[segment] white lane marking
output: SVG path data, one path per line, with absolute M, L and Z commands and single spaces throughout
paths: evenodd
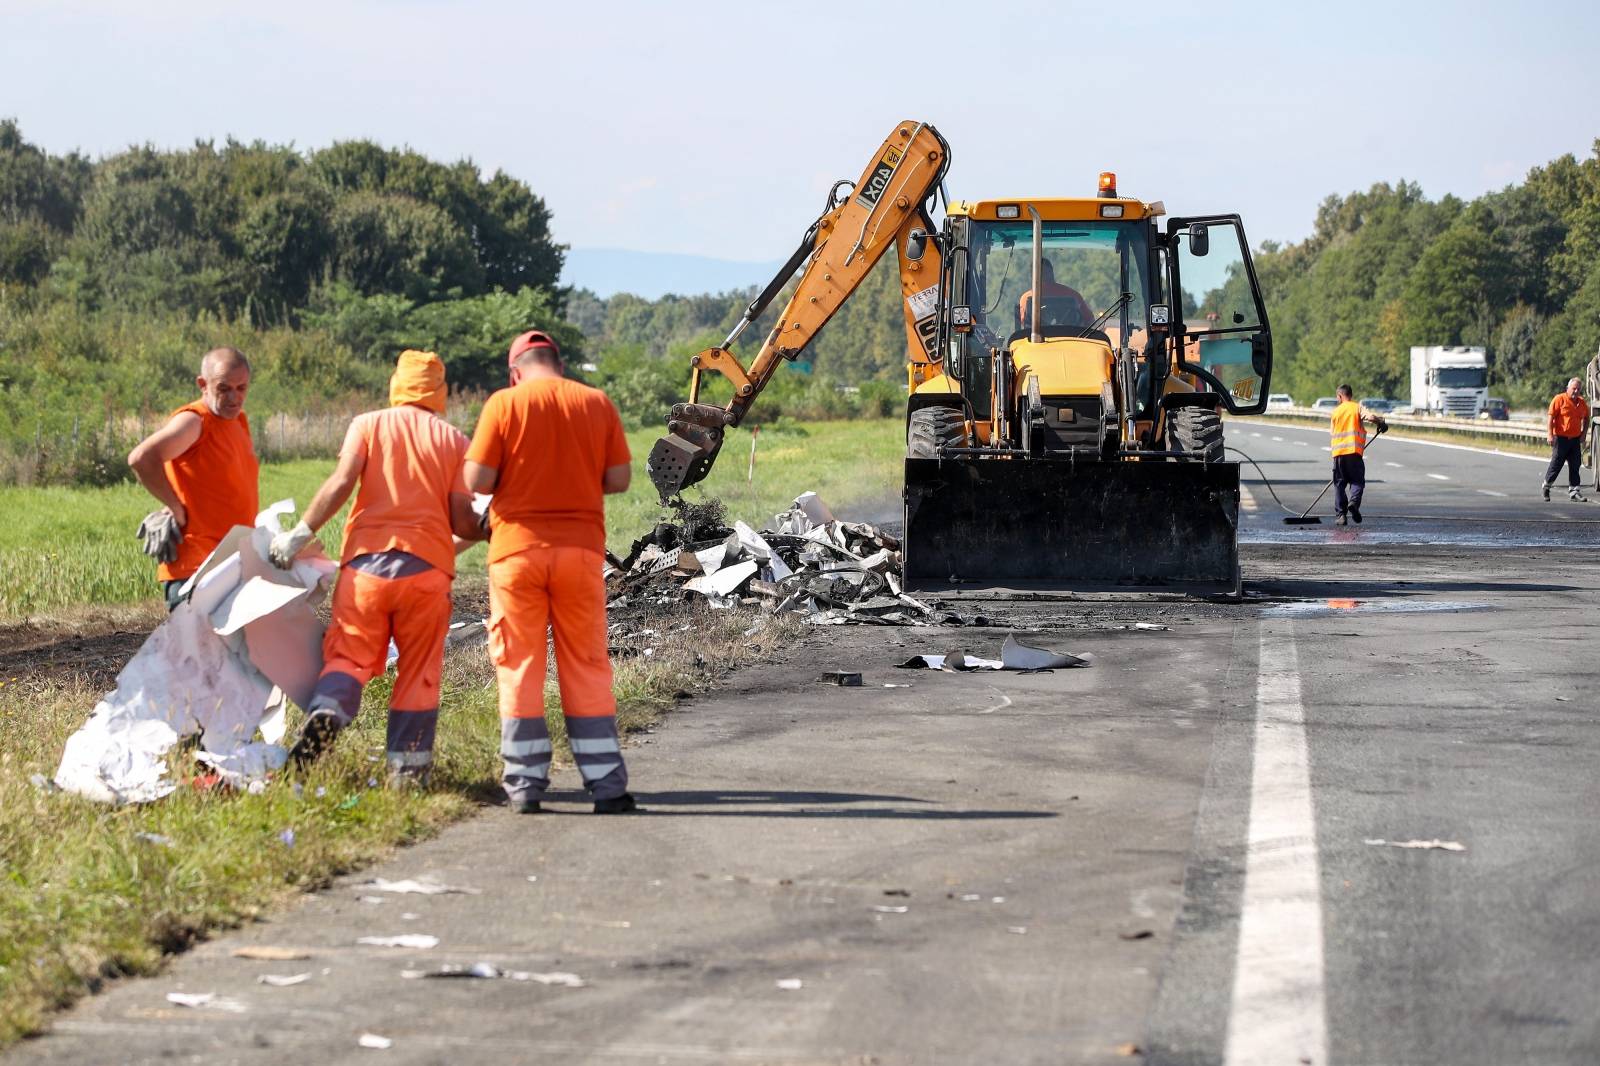
M 1270 439 L 1275 442 L 1283 442 L 1283 438 L 1278 436 L 1274 436 Z
M 1447 481 L 1451 480 L 1450 476 L 1429 472 L 1426 476 L 1432 479 Z
M 1508 494 L 1492 490 L 1482 489 L 1478 489 L 1477 492 L 1488 496 L 1500 498 L 1506 498 Z
M 1280 629 L 1262 626 L 1245 876 L 1236 963 L 1224 1060 L 1227 1066 L 1304 1062 L 1320 1065 L 1328 1061 L 1320 875 L 1304 713 L 1292 622 Z
M 1395 442 L 1409 445 L 1424 446 L 1471 452 L 1503 458 L 1531 461 L 1543 464 L 1548 462 L 1547 458 L 1489 448 L 1418 439 L 1403 436 L 1403 430 L 1396 430 L 1388 434 Z M 1328 433 L 1326 428 L 1311 426 L 1285 425 L 1275 427 L 1287 430 L 1301 430 L 1314 433 Z M 1239 418 L 1240 423 L 1246 425 L 1263 425 L 1268 424 Z
M 1298 440 L 1292 442 L 1298 446 L 1308 446 L 1307 442 Z
M 1321 446 L 1321 450 L 1325 452 L 1331 452 L 1331 446 Z
M 1240 484 L 1241 504 L 1241 508 L 1247 512 L 1256 512 L 1259 508 L 1258 502 L 1248 486 Z
M 1386 461 L 1386 465 L 1393 468 L 1403 468 L 1403 464 L 1396 462 Z

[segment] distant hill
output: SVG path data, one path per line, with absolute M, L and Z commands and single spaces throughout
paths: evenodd
M 765 284 L 782 264 L 781 260 L 753 262 L 720 259 L 692 255 L 635 251 L 622 249 L 588 249 L 572 248 L 566 254 L 560 284 L 591 291 L 602 299 L 623 292 L 653 300 L 668 294 L 686 295 L 727 292 Z

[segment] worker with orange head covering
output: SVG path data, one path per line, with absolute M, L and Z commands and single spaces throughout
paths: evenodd
M 127 458 L 138 480 L 164 507 L 146 517 L 139 530 L 145 552 L 159 560 L 158 574 L 169 611 L 178 606 L 181 588 L 235 525 L 253 526 L 258 510 L 258 464 L 243 408 L 251 377 L 250 364 L 239 350 L 226 346 L 205 353 L 196 382 L 202 393 L 200 399 L 173 412 L 166 424 L 139 443 Z
M 274 537 L 269 553 L 272 563 L 285 569 L 355 491 L 355 502 L 344 531 L 340 575 L 333 597 L 331 622 L 323 641 L 324 668 L 309 702 L 307 722 L 291 756 L 302 767 L 314 759 L 357 714 L 363 685 L 384 669 L 391 640 L 398 649 L 397 677 L 390 700 L 386 750 L 392 785 L 425 784 L 432 762 L 445 638 L 449 628 L 457 535 L 467 541 L 483 539 L 461 473 L 468 438 L 443 418 L 446 398 L 445 370 L 437 354 L 409 349 L 401 353 L 390 386 L 390 407 L 358 416 L 349 427 L 335 470 L 314 496 L 295 527 Z
M 630 481 L 630 455 L 616 409 L 603 392 L 563 377 L 560 349 L 549 335 L 533 329 L 516 338 L 509 351 L 511 387 L 493 394 L 485 404 L 467 456 L 465 479 L 472 491 L 494 494 L 489 513 L 490 651 L 497 670 L 502 731 L 503 783 L 513 811 L 536 813 L 549 783 L 551 743 L 543 711 L 548 632 L 553 634 L 556 665 L 567 734 L 576 764 L 598 814 L 626 813 L 635 810 L 619 745 L 607 641 L 603 571 L 605 544 L 603 495 L 625 491 Z

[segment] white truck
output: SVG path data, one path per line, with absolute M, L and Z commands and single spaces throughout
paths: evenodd
M 1474 418 L 1483 410 L 1487 394 L 1487 367 L 1486 350 L 1481 347 L 1451 346 L 1415 346 L 1411 348 L 1411 401 L 1414 413 Z

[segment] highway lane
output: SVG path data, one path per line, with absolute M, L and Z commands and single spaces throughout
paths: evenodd
M 1577 522 L 1600 522 L 1600 502 L 1576 503 L 1567 500 L 1564 474 L 1547 503 L 1540 494 L 1545 461 L 1531 456 L 1492 452 L 1432 442 L 1412 441 L 1388 433 L 1371 441 L 1367 459 L 1368 491 L 1362 514 L 1369 520 L 1362 532 L 1417 533 L 1429 527 L 1409 524 L 1403 516 L 1417 516 L 1456 524 L 1463 520 L 1506 525 L 1517 524 L 1522 535 L 1561 538 L 1565 532 L 1556 526 Z M 1324 428 L 1283 424 L 1268 420 L 1229 420 L 1226 442 L 1257 461 L 1259 470 L 1244 462 L 1240 475 L 1263 518 L 1277 506 L 1261 479 L 1270 479 L 1283 502 L 1298 511 L 1306 506 L 1331 476 L 1328 431 Z M 1331 516 L 1334 508 L 1331 488 L 1314 513 Z M 1573 541 L 1598 527 L 1565 531 Z M 1595 496 L 1588 485 L 1582 486 L 1584 496 Z
M 551 1057 L 577 1062 L 1284 1064 L 1592 1063 L 1600 1060 L 1600 731 L 1595 722 L 1599 504 L 1539 501 L 1536 462 L 1386 440 L 1377 444 L 1365 525 L 1285 528 L 1254 472 L 1241 533 L 1246 603 L 984 604 L 990 627 L 829 630 L 802 634 L 782 658 L 683 708 L 629 754 L 636 789 L 654 814 L 630 821 L 581 818 L 582 798 L 564 792 L 539 819 L 494 810 L 236 935 L 200 947 L 155 981 L 126 981 L 66 1014 L 54 1035 L 12 1050 L 16 1062 L 345 1061 L 364 1030 L 394 1038 L 396 1062 Z M 1094 655 L 1089 669 L 1030 675 L 910 673 L 893 667 L 913 651 L 992 650 L 1014 629 L 1047 646 Z M 1323 432 L 1230 425 L 1230 436 L 1302 507 L 1328 475 Z M 583 990 L 500 982 L 406 980 L 399 973 L 487 960 L 507 969 L 581 974 Z M 266 989 L 255 977 L 287 967 L 232 958 L 242 942 L 306 946 L 314 978 L 296 989 Z M 482 890 L 373 907 L 359 901 L 366 877 L 429 877 Z M 174 987 L 239 999 L 245 1012 L 181 1012 L 163 1001 Z M 412 953 L 355 946 L 358 935 L 430 932 L 440 946 Z M 822 669 L 862 669 L 867 685 L 850 691 L 815 684 Z M 1438 839 L 1462 851 L 1391 847 Z

